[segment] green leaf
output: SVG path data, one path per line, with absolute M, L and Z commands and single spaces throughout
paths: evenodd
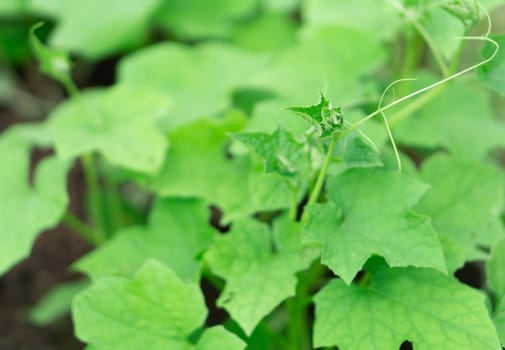
M 420 21 L 438 49 L 440 50 L 444 57 L 446 59 L 450 61 L 453 56 L 458 50 L 461 44 L 461 40 L 456 39 L 465 35 L 465 28 L 464 24 L 465 22 L 440 8 L 435 8 L 425 12 L 421 21 Z
M 30 43 L 33 51 L 40 64 L 40 69 L 66 87 L 68 87 L 72 84 L 71 75 L 72 64 L 69 55 L 66 51 L 45 46 L 38 38 L 35 33 L 35 31 L 43 26 L 42 21 L 32 26 L 30 30 Z
M 265 225 L 250 219 L 245 219 L 234 222 L 231 232 L 226 235 L 216 237 L 215 246 L 210 248 L 205 257 L 212 271 L 226 280 L 226 285 L 218 300 L 217 305 L 225 308 L 240 325 L 247 334 L 251 333 L 261 319 L 269 313 L 281 302 L 288 297 L 294 295 L 297 281 L 295 273 L 309 266 L 310 260 L 304 256 L 300 245 L 299 234 L 299 228 L 296 223 L 289 222 L 285 216 L 274 223 L 273 234 Z
M 119 81 L 129 85 L 153 88 L 172 98 L 173 104 L 167 118 L 163 119 L 163 126 L 167 129 L 174 129 L 178 126 L 189 123 L 200 117 L 217 115 L 231 105 L 231 99 L 232 91 L 237 88 L 247 86 L 259 69 L 263 68 L 264 59 L 223 43 L 209 43 L 191 47 L 173 43 L 162 43 L 145 49 L 128 56 L 121 61 L 118 72 Z
M 486 153 L 496 147 L 505 145 L 505 123 L 498 121 L 495 117 L 488 95 L 473 82 L 467 82 L 457 81 L 447 86 L 443 92 L 424 105 L 423 108 L 406 119 L 393 130 L 397 142 L 414 146 L 434 148 L 441 147 L 447 148 L 453 154 L 462 158 L 482 159 Z
M 229 332 L 221 326 L 216 326 L 210 328 L 206 330 L 200 338 L 196 346 L 196 350 L 215 350 L 219 349 L 228 350 L 241 350 L 245 348 L 244 342 L 239 338 L 233 334 Z
M 239 1 L 231 0 L 214 0 L 210 2 L 198 0 L 166 0 L 157 12 L 156 21 L 170 33 L 182 38 L 191 38 L 195 39 L 216 36 L 226 36 L 234 26 L 235 21 L 253 12 L 257 3 L 257 0 L 243 0 Z
M 188 342 L 188 338 L 205 320 L 207 313 L 204 300 L 198 285 L 194 283 L 188 284 L 181 281 L 174 272 L 155 260 L 150 260 L 143 265 L 132 279 L 120 277 L 112 277 L 101 279 L 75 298 L 73 305 L 73 313 L 77 336 L 82 340 L 89 343 L 97 350 L 132 350 L 146 347 L 152 350 L 178 349 L 191 350 L 196 348 Z M 224 335 L 222 331 L 211 328 L 209 335 L 203 334 L 204 339 L 215 339 L 219 333 Z M 228 339 L 233 336 L 227 334 L 222 341 L 233 345 L 237 349 L 242 349 L 233 344 L 238 344 Z
M 229 142 L 228 132 L 238 132 L 247 120 L 241 113 L 231 112 L 221 119 L 213 118 L 203 118 L 193 122 L 170 133 L 171 146 L 168 152 L 162 169 L 155 177 L 144 179 L 144 184 L 161 196 L 196 197 L 205 199 L 208 203 L 218 205 L 224 212 L 227 221 L 239 215 L 250 213 L 254 211 L 252 196 L 249 187 L 249 180 L 251 169 L 249 158 L 245 157 L 236 157 L 230 160 L 226 155 L 226 148 Z
M 415 213 L 411 209 L 426 191 L 427 185 L 408 176 L 397 173 L 389 173 L 366 169 L 351 169 L 338 176 L 328 179 L 328 203 L 312 205 L 307 209 L 308 219 L 303 228 L 303 241 L 320 243 L 322 247 L 321 261 L 349 284 L 369 257 L 374 254 L 382 255 L 390 266 L 407 266 L 432 267 L 445 272 L 446 266 L 439 241 L 430 224 L 429 218 Z
M 501 48 L 494 59 L 490 62 L 480 67 L 477 72 L 480 81 L 485 85 L 497 91 L 502 95 L 505 95 L 505 52 L 503 49 L 505 46 L 505 33 L 500 35 L 494 35 L 490 37 L 495 40 Z M 493 54 L 495 47 L 492 43 L 486 42 L 481 52 L 483 57 L 488 58 Z
M 85 273 L 95 280 L 108 275 L 121 274 L 129 275 L 139 268 L 147 259 L 154 258 L 171 268 L 182 280 L 193 281 L 198 279 L 201 265 L 197 257 L 211 245 L 214 232 L 208 223 L 209 213 L 207 206 L 201 200 L 187 199 L 158 199 L 151 210 L 148 227 L 133 227 L 124 229 L 117 233 L 113 239 L 84 257 L 74 264 L 74 268 Z
M 314 26 L 329 25 L 333 25 L 352 28 L 365 31 L 379 37 L 381 39 L 392 38 L 400 27 L 401 21 L 398 11 L 386 0 L 361 0 L 357 1 L 337 0 L 310 0 L 304 2 L 304 18 L 308 25 Z
M 316 105 L 305 107 L 290 107 L 287 109 L 298 113 L 308 120 L 315 129 L 316 136 L 322 138 L 332 136 L 342 131 L 344 123 L 344 118 L 340 106 L 335 106 L 321 94 L 320 98 L 320 102 Z
M 497 330 L 500 340 L 502 344 L 505 344 L 505 297 L 500 300 L 498 305 L 493 315 L 493 321 Z
M 490 259 L 486 263 L 486 272 L 487 284 L 489 288 L 494 294 L 494 298 L 498 300 L 502 299 L 505 295 L 505 239 L 494 246 L 491 251 L 491 255 Z
M 486 254 L 479 248 L 486 247 L 491 247 L 499 240 L 504 237 L 504 232 L 500 217 L 500 213 L 503 208 L 503 193 L 505 186 L 502 174 L 493 166 L 470 160 L 456 160 L 444 155 L 438 155 L 432 157 L 425 162 L 421 170 L 420 178 L 424 181 L 431 184 L 431 188 L 416 206 L 416 210 L 431 216 L 433 225 L 438 234 L 446 237 L 452 241 L 464 251 L 466 259 L 482 258 Z M 459 261 L 461 266 L 463 261 Z
M 39 300 L 35 307 L 30 310 L 29 318 L 31 322 L 38 326 L 46 326 L 58 320 L 70 312 L 72 301 L 74 297 L 90 284 L 87 280 L 82 281 L 64 283 L 55 287 L 45 294 L 41 300 Z
M 385 52 L 379 41 L 372 34 L 358 30 L 342 27 L 311 27 L 300 31 L 296 43 L 291 45 L 274 56 L 270 64 L 257 74 L 254 78 L 254 85 L 258 87 L 267 88 L 278 94 L 280 98 L 288 102 L 283 107 L 296 104 L 301 105 L 313 103 L 317 93 L 322 91 L 329 101 L 337 101 L 342 105 L 358 100 L 365 95 L 368 89 L 364 83 L 367 81 L 365 77 L 383 65 L 385 58 Z M 341 46 L 346 42 L 345 49 Z
M 312 148 L 306 143 L 297 141 L 290 133 L 279 127 L 273 134 L 261 133 L 237 133 L 230 135 L 235 139 L 250 147 L 253 151 L 259 154 L 265 161 L 265 171 L 277 173 L 283 176 L 292 177 L 297 175 L 301 177 L 308 177 L 312 169 L 318 168 L 318 160 L 323 157 L 317 154 L 317 149 Z
M 158 171 L 162 164 L 167 146 L 167 139 L 156 125 L 156 121 L 166 113 L 167 107 L 167 100 L 159 94 L 149 90 L 120 86 L 116 86 L 112 88 L 87 91 L 79 98 L 72 99 L 59 105 L 51 114 L 48 126 L 53 134 L 56 151 L 60 158 L 73 158 L 96 150 L 112 164 L 125 167 L 129 169 L 147 173 L 153 173 Z
M 295 41 L 296 31 L 296 25 L 290 16 L 278 13 L 264 13 L 241 25 L 234 28 L 230 36 L 231 41 L 241 47 L 257 52 L 270 52 L 287 46 L 291 44 Z
M 31 10 L 42 15 L 57 19 L 57 26 L 50 38 L 50 44 L 85 56 L 92 59 L 96 59 L 109 55 L 137 46 L 144 40 L 149 18 L 160 4 L 161 0 L 148 0 L 137 2 L 125 2 L 118 0 L 110 0 L 104 1 L 100 0 L 78 1 L 54 0 L 30 0 L 30 6 Z
M 373 350 L 398 349 L 403 341 L 408 340 L 412 342 L 415 350 L 443 349 L 448 350 L 470 349 L 495 350 L 501 349 L 493 326 L 484 303 L 484 296 L 479 292 L 457 282 L 451 278 L 431 269 L 401 268 L 391 269 L 384 267 L 372 274 L 372 282 L 366 287 L 348 286 L 341 281 L 333 280 L 315 296 L 316 318 L 314 329 L 314 347 L 338 345 L 339 349 L 368 349 Z
M 360 136 L 355 133 L 339 140 L 335 146 L 334 154 L 340 156 L 347 168 L 360 167 L 375 167 L 382 166 L 383 164 L 378 153 L 371 147 L 371 145 Z
M 15 264 L 29 255 L 34 240 L 40 232 L 56 225 L 62 216 L 68 204 L 68 196 L 66 190 L 66 175 L 71 163 L 65 161 L 61 161 L 53 157 L 44 159 L 39 163 L 35 172 L 33 183 L 29 184 L 30 160 L 31 144 L 18 133 L 19 129 L 15 127 L 5 132 L 0 139 L 0 161 L 2 165 L 0 172 L 0 275 L 8 270 Z
M 26 11 L 26 1 L 22 0 L 3 0 L 0 4 L 0 16 L 17 16 L 25 13 Z

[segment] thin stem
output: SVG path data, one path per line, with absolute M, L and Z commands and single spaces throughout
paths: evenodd
M 99 226 L 98 227 L 100 237 L 99 241 L 102 242 L 106 241 L 107 238 L 104 230 L 105 226 L 102 217 L 102 197 L 94 162 L 92 154 L 88 154 L 81 157 L 81 162 L 83 169 L 85 177 L 86 185 L 88 193 L 89 213 L 95 225 Z
M 310 205 L 315 203 L 319 197 L 321 191 L 326 177 L 327 170 L 333 156 L 333 151 L 336 143 L 342 134 L 337 136 L 333 136 L 330 144 L 323 164 L 318 175 L 316 182 L 312 191 L 309 198 L 307 205 Z
M 84 223 L 77 217 L 71 213 L 68 212 L 63 215 L 62 221 L 65 225 L 77 233 L 82 237 L 91 243 L 97 245 L 101 243 L 99 240 L 100 235 L 99 235 L 93 230 Z

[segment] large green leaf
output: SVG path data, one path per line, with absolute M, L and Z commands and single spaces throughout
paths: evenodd
M 57 26 L 50 38 L 51 45 L 67 49 L 90 58 L 94 59 L 115 53 L 136 46 L 141 43 L 144 38 L 148 25 L 149 18 L 160 3 L 160 0 L 150 0 L 126 2 L 119 0 L 90 0 L 86 1 L 50 0 L 30 0 L 30 9 L 37 13 L 57 19 Z
M 381 66 L 385 58 L 384 49 L 373 35 L 359 30 L 341 27 L 318 27 L 306 29 L 300 32 L 297 42 L 281 51 L 275 56 L 270 64 L 255 77 L 254 82 L 256 86 L 269 89 L 276 93 L 290 103 L 284 106 L 295 105 L 311 105 L 317 98 L 319 93 L 323 92 L 328 100 L 337 102 L 342 105 L 356 100 L 362 97 L 366 91 L 363 78 Z M 346 43 L 345 47 L 341 43 Z
M 252 332 L 260 320 L 270 312 L 287 297 L 294 295 L 297 281 L 295 273 L 308 267 L 309 261 L 303 254 L 299 238 L 299 228 L 297 224 L 288 221 L 286 216 L 274 223 L 273 234 L 265 225 L 250 219 L 237 221 L 233 225 L 231 232 L 226 235 L 217 237 L 214 246 L 210 248 L 205 257 L 212 271 L 226 280 L 226 285 L 217 302 L 218 306 L 224 307 L 241 326 L 248 335 Z
M 451 84 L 445 90 L 415 113 L 405 120 L 393 130 L 397 141 L 415 146 L 435 148 L 444 147 L 454 154 L 466 158 L 481 158 L 490 150 L 498 146 L 505 146 L 505 123 L 496 120 L 487 94 L 473 82 L 463 82 L 459 81 Z
M 317 347 L 338 345 L 339 349 L 345 350 L 358 349 L 382 350 L 387 349 L 398 349 L 403 341 L 410 340 L 415 350 L 427 350 L 438 349 L 451 350 L 470 349 L 497 350 L 501 349 L 493 326 L 484 303 L 484 295 L 436 271 L 428 269 L 382 267 L 373 273 L 371 282 L 367 287 L 348 286 L 341 281 L 333 280 L 315 296 L 316 318 L 314 329 L 314 345 Z
M 169 32 L 181 38 L 203 38 L 211 36 L 227 36 L 234 26 L 234 21 L 249 14 L 254 10 L 257 0 L 215 0 L 211 1 L 193 0 L 170 0 L 164 2 L 156 15 L 156 19 L 159 24 Z
M 411 266 L 433 267 L 442 271 L 447 271 L 440 243 L 430 224 L 429 218 L 415 213 L 411 209 L 426 191 L 428 186 L 408 176 L 397 173 L 390 173 L 367 169 L 352 169 L 328 180 L 328 203 L 312 205 L 307 209 L 308 219 L 303 230 L 303 241 L 320 243 L 322 247 L 322 262 L 349 284 L 366 261 L 373 254 L 378 254 L 384 257 L 390 266 Z
M 313 26 L 328 25 L 336 25 L 366 31 L 382 39 L 387 38 L 391 38 L 399 28 L 401 23 L 398 11 L 392 6 L 390 1 L 384 0 L 356 0 L 352 1 L 342 0 L 308 0 L 304 2 L 304 17 L 308 24 Z
M 153 350 L 180 349 L 191 350 L 196 348 L 188 340 L 189 336 L 203 324 L 207 314 L 203 296 L 197 284 L 187 284 L 181 281 L 174 272 L 155 260 L 150 260 L 143 265 L 132 279 L 120 277 L 103 278 L 75 298 L 73 305 L 73 313 L 77 336 L 82 340 L 91 344 L 93 349 L 102 350 L 132 350 L 142 348 Z M 230 345 L 229 350 L 237 350 L 245 348 L 239 339 L 231 340 L 233 336 L 222 330 L 212 328 L 201 336 L 205 340 Z M 205 346 L 197 345 L 196 349 L 206 349 Z M 220 334 L 223 339 L 217 339 Z
M 199 117 L 215 115 L 230 106 L 232 91 L 236 88 L 246 85 L 263 65 L 263 59 L 231 46 L 220 43 L 208 43 L 193 47 L 186 46 L 174 43 L 162 43 L 137 52 L 123 59 L 119 67 L 119 81 L 128 85 L 152 87 L 172 97 L 173 104 L 168 117 L 163 121 L 165 128 L 172 128 L 192 121 Z
M 197 258 L 211 243 L 213 238 L 213 230 L 208 223 L 209 211 L 206 205 L 201 200 L 185 199 L 159 199 L 151 210 L 148 227 L 133 227 L 124 229 L 117 233 L 112 240 L 79 260 L 74 267 L 90 276 L 94 280 L 108 275 L 123 274 L 130 274 L 137 270 L 148 258 L 155 258 L 169 267 L 183 280 L 193 281 L 198 279 L 200 270 L 200 263 Z
M 241 215 L 251 213 L 257 209 L 277 209 L 289 204 L 291 191 L 287 183 L 281 179 L 262 175 L 263 167 L 256 167 L 247 156 L 238 156 L 231 159 L 227 156 L 227 147 L 230 141 L 227 132 L 238 132 L 247 120 L 241 113 L 231 112 L 221 119 L 211 118 L 203 118 L 193 122 L 170 133 L 171 146 L 168 152 L 162 169 L 155 177 L 142 179 L 143 184 L 162 196 L 197 197 L 205 199 L 208 203 L 216 205 L 221 208 L 225 215 L 225 220 L 230 220 Z M 268 196 L 278 196 L 283 202 L 273 198 L 268 200 Z
M 147 173 L 153 173 L 159 170 L 162 164 L 167 146 L 166 138 L 156 125 L 156 121 L 167 112 L 167 100 L 159 94 L 149 90 L 120 86 L 116 86 L 112 88 L 88 91 L 77 97 L 61 104 L 50 114 L 49 127 L 53 134 L 57 155 L 63 158 L 73 158 L 90 152 L 97 151 L 101 154 L 112 164 Z
M 16 127 L 5 132 L 0 139 L 0 161 L 2 165 L 0 172 L 0 274 L 4 273 L 16 263 L 29 255 L 34 240 L 40 232 L 57 224 L 65 211 L 68 204 L 68 196 L 66 190 L 66 176 L 70 165 L 69 161 L 61 161 L 53 157 L 42 160 L 37 166 L 32 184 L 29 183 L 31 145 L 29 141 L 24 138 L 21 128 Z
M 422 180 L 430 184 L 431 188 L 416 206 L 416 210 L 431 216 L 433 225 L 438 234 L 447 238 L 463 250 L 467 259 L 473 259 L 485 256 L 482 247 L 491 247 L 499 240 L 504 237 L 504 232 L 500 217 L 500 213 L 503 208 L 503 199 L 504 183 L 503 176 L 497 168 L 482 163 L 469 160 L 456 160 L 444 155 L 437 155 L 427 160 L 423 165 L 420 176 Z M 459 266 L 452 267 L 460 267 L 464 261 L 459 261 Z

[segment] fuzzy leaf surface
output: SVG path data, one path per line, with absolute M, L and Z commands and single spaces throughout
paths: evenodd
M 7 271 L 15 264 L 29 255 L 33 242 L 40 232 L 57 224 L 64 213 L 68 204 L 68 197 L 66 189 L 66 178 L 70 163 L 52 157 L 42 160 L 37 166 L 32 184 L 29 183 L 31 144 L 18 134 L 19 129 L 15 127 L 5 132 L 0 139 L 0 159 L 2 166 L 0 170 L 0 275 Z
M 148 260 L 138 271 L 132 279 L 120 277 L 112 277 L 101 279 L 74 299 L 73 312 L 77 336 L 82 340 L 91 344 L 93 349 L 102 350 L 132 350 L 146 347 L 152 350 L 178 349 L 185 350 L 192 350 L 196 347 L 187 341 L 187 337 L 203 324 L 207 314 L 205 303 L 199 287 L 196 283 L 187 284 L 180 280 L 175 273 L 164 265 L 154 260 Z M 216 338 L 216 331 L 212 330 L 206 337 Z M 234 346 L 234 350 L 244 348 Z
M 321 261 L 349 285 L 366 260 L 373 254 L 382 255 L 390 266 L 409 266 L 432 267 L 445 273 L 446 267 L 440 243 L 430 224 L 429 218 L 413 212 L 412 208 L 427 190 L 427 185 L 411 177 L 397 173 L 390 173 L 367 169 L 351 169 L 336 177 L 330 177 L 327 182 L 328 192 L 328 202 L 314 205 L 308 208 L 308 220 L 304 226 L 302 238 L 305 243 L 314 242 L 322 245 Z
M 48 125 L 53 135 L 57 154 L 62 158 L 71 158 L 95 151 L 99 152 L 112 164 L 125 167 L 131 170 L 148 173 L 154 173 L 161 167 L 168 144 L 167 139 L 155 124 L 166 112 L 168 105 L 166 98 L 152 91 L 121 86 L 117 86 L 109 89 L 88 91 L 82 94 L 82 98 L 72 99 L 59 105 L 51 114 Z
M 500 214 L 503 207 L 503 192 L 505 188 L 503 177 L 499 170 L 490 165 L 470 160 L 458 160 L 442 155 L 432 157 L 425 162 L 421 170 L 420 178 L 430 184 L 431 188 L 416 206 L 416 210 L 430 216 L 434 227 L 438 234 L 445 237 L 453 242 L 463 250 L 467 259 L 483 258 L 484 254 L 478 247 L 491 247 L 505 236 L 500 218 Z M 461 266 L 463 261 L 459 261 Z
M 217 237 L 214 246 L 210 248 L 205 257 L 212 271 L 226 280 L 226 285 L 217 302 L 218 306 L 225 308 L 244 330 L 248 335 L 252 332 L 260 320 L 270 312 L 281 302 L 288 297 L 294 295 L 297 281 L 295 273 L 307 267 L 309 263 L 303 256 L 299 238 L 299 227 L 294 223 L 289 222 L 286 216 L 275 222 L 273 234 L 264 224 L 248 219 L 241 220 L 234 223 L 231 232 L 226 235 Z
M 150 213 L 149 223 L 147 227 L 133 227 L 124 229 L 116 234 L 111 240 L 79 260 L 74 266 L 78 270 L 84 272 L 94 280 L 110 275 L 129 275 L 138 269 L 147 259 L 152 258 L 156 259 L 172 269 L 183 281 L 197 281 L 200 270 L 200 263 L 197 258 L 212 243 L 214 231 L 208 224 L 209 211 L 206 204 L 202 200 L 188 199 L 177 199 L 159 199 L 154 205 Z
M 471 349 L 496 350 L 501 349 L 496 333 L 484 303 L 484 297 L 481 293 L 459 283 L 455 280 L 431 269 L 401 268 L 391 268 L 384 267 L 372 274 L 372 281 L 367 287 L 347 286 L 343 281 L 333 280 L 315 296 L 316 318 L 314 329 L 314 347 L 337 346 L 342 350 L 361 349 L 379 350 L 388 349 L 398 349 L 403 341 L 408 340 L 412 342 L 415 350 L 444 349 L 448 350 Z

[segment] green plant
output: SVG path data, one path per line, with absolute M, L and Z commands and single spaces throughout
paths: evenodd
M 31 28 L 30 42 L 44 72 L 62 84 L 70 97 L 55 108 L 44 122 L 10 127 L 0 138 L 0 153 L 5 167 L 0 172 L 0 273 L 27 256 L 38 232 L 62 221 L 96 246 L 95 250 L 77 261 L 71 268 L 86 274 L 91 282 L 65 286 L 47 297 L 32 314 L 32 320 L 42 324 L 71 305 L 77 335 L 90 349 L 334 349 L 396 349 L 409 340 L 415 349 L 500 349 L 505 340 L 505 252 L 503 223 L 504 167 L 489 151 L 505 145 L 505 124 L 495 118 L 488 94 L 468 73 L 477 70 L 481 82 L 503 93 L 504 35 L 491 35 L 491 20 L 487 11 L 496 2 L 454 1 L 307 1 L 302 7 L 305 28 L 297 35 L 288 24 L 297 2 L 262 1 L 260 14 L 253 12 L 254 2 L 217 1 L 209 18 L 200 18 L 198 10 L 205 2 L 150 2 L 114 15 L 114 21 L 121 21 L 121 14 L 137 14 L 130 24 L 135 36 L 113 35 L 97 42 L 81 40 L 64 20 L 51 41 L 91 59 L 136 45 L 148 27 L 147 14 L 160 7 L 152 22 L 169 27 L 180 41 L 210 36 L 221 38 L 190 46 L 171 42 L 152 45 L 123 57 L 115 86 L 79 91 L 71 76 L 71 60 L 67 52 L 43 45 L 38 38 L 39 24 Z M 66 211 L 65 175 L 75 160 L 79 160 L 86 179 L 89 224 Z M 138 195 L 153 196 L 151 209 L 130 219 L 124 209 L 129 199 L 119 189 L 123 183 L 136 183 Z M 465 285 L 453 276 L 466 262 L 485 261 L 486 285 L 480 290 Z M 38 164 L 33 183 L 27 182 L 31 146 L 52 147 L 56 153 Z M 399 67 L 374 75 L 388 58 L 383 42 L 402 51 Z M 271 26 L 283 26 L 286 36 L 265 44 L 251 39 Z M 464 44 L 483 42 L 482 58 L 464 63 Z M 482 36 L 468 35 L 471 28 L 483 19 L 489 26 Z M 347 16 L 366 19 L 357 31 Z M 321 90 L 319 103 L 305 107 L 286 107 L 313 101 Z M 425 45 L 433 58 L 421 64 Z M 207 310 L 225 309 L 222 320 Z M 79 35 L 95 38 L 96 27 Z M 47 12 L 59 14 L 58 5 L 46 7 Z M 111 24 L 100 17 L 95 26 Z M 79 17 L 78 6 L 67 17 Z M 380 96 L 376 85 L 388 85 Z M 389 103 L 385 101 L 391 91 L 397 92 Z M 91 2 L 84 10 L 94 12 Z

